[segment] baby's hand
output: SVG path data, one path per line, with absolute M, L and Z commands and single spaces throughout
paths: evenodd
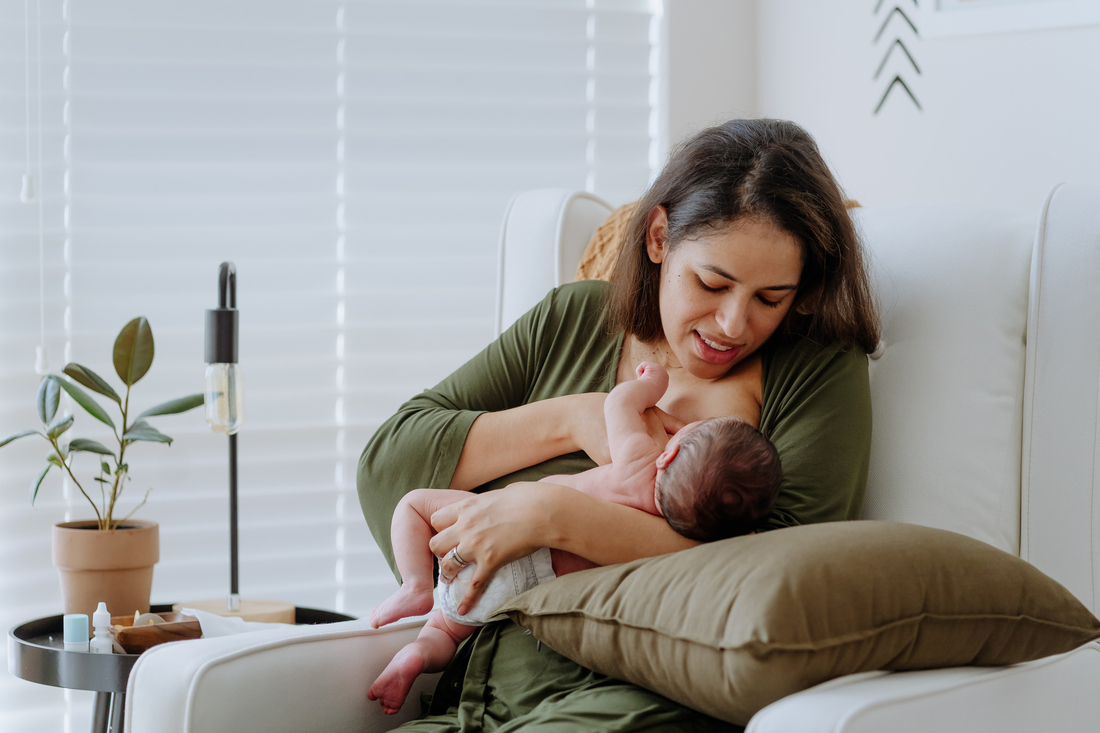
M 650 377 L 658 377 L 665 370 L 659 364 L 647 361 L 643 361 L 636 367 L 636 376 L 641 379 L 648 372 Z

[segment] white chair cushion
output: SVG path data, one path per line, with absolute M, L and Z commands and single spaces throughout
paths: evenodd
M 1035 219 L 995 210 L 929 205 L 856 210 L 853 216 L 872 255 L 872 267 L 883 319 L 883 343 L 870 362 L 874 428 L 872 454 L 864 518 L 910 522 L 962 533 L 1018 555 L 1019 549 L 1021 434 L 1029 275 Z

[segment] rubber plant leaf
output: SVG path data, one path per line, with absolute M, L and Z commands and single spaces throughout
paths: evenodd
M 110 417 L 102 407 L 87 393 L 75 384 L 63 379 L 55 378 L 64 390 L 83 408 L 92 416 L 114 429 L 115 425 Z
M 68 415 L 63 418 L 59 419 L 47 427 L 47 437 L 55 439 L 64 433 L 72 426 L 74 419 L 72 415 Z
M 138 317 L 126 324 L 121 331 L 114 344 L 113 361 L 116 372 L 125 385 L 131 386 L 141 379 L 148 371 L 154 359 L 154 342 L 151 328 L 146 318 Z
M 123 440 L 136 441 L 142 441 L 166 443 L 170 445 L 173 439 L 168 436 L 161 433 L 143 420 L 138 420 L 123 436 Z
M 87 452 L 114 457 L 113 452 L 98 442 L 93 440 L 81 438 L 70 440 L 69 447 L 70 452 L 77 451 Z M 109 471 L 109 467 L 104 470 Z
M 0 441 L 0 448 L 18 439 L 34 434 L 42 434 L 35 430 L 30 430 L 26 431 L 23 431 L 7 437 Z
M 204 404 L 204 395 L 200 393 L 177 399 L 155 406 L 145 411 L 138 416 L 139 420 L 145 417 L 181 413 L 200 406 Z
M 121 406 L 122 402 L 120 397 L 106 381 L 93 371 L 81 365 L 74 363 L 70 363 L 63 368 L 63 373 L 82 385 L 113 400 Z
M 60 388 L 57 379 L 51 375 L 47 375 L 41 382 L 37 395 L 36 403 L 39 417 L 44 425 L 49 424 L 53 419 L 59 406 L 60 392 Z
M 32 484 L 30 488 L 30 502 L 33 507 L 39 489 L 43 481 L 50 470 L 53 464 L 48 463 L 37 478 Z

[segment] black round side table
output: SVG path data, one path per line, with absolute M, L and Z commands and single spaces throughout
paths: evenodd
M 91 733 L 122 733 L 126 686 L 130 670 L 140 655 L 134 654 L 95 654 L 88 652 L 65 651 L 63 641 L 63 614 L 30 621 L 12 628 L 8 632 L 9 671 L 17 677 L 33 682 L 69 689 L 95 691 Z M 296 607 L 296 623 L 301 626 L 355 620 L 353 616 L 325 610 Z M 171 603 L 151 606 L 153 613 L 172 611 Z

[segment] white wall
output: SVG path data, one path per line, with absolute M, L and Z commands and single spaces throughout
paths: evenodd
M 752 117 L 758 114 L 757 85 L 756 0 L 665 0 L 665 92 L 667 96 L 667 137 L 665 149 L 705 127 L 737 117 Z
M 873 14 L 877 0 L 763 0 L 757 6 L 759 113 L 796 120 L 814 134 L 849 195 L 867 204 L 930 200 L 956 200 L 1004 205 L 1035 213 L 1056 181 L 1100 181 L 1100 25 L 948 38 L 917 38 L 896 16 L 877 44 L 872 42 L 886 14 L 896 4 L 912 12 L 913 3 L 885 0 L 878 15 Z M 896 48 L 878 81 L 871 79 L 894 36 L 903 39 L 923 73 L 917 75 Z M 893 89 L 877 117 L 872 111 L 895 72 L 905 77 L 924 110 L 918 110 L 900 88 Z

